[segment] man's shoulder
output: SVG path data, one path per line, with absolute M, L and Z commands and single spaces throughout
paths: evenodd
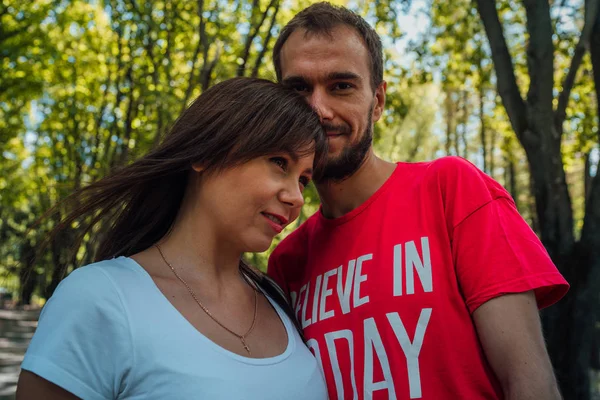
M 299 251 L 304 251 L 310 236 L 316 225 L 319 211 L 318 211 L 310 217 L 297 228 L 288 235 L 280 242 L 272 253 L 271 257 L 279 257 L 289 253 L 295 253 Z
M 508 197 L 504 188 L 495 180 L 468 160 L 457 156 L 446 156 L 429 162 L 421 163 L 424 167 L 423 172 L 429 179 L 441 188 L 443 192 L 448 194 L 467 189 L 471 192 L 485 192 L 491 194 L 492 198 L 503 197 Z
M 459 176 L 464 175 L 474 177 L 484 175 L 482 171 L 471 162 L 461 157 L 455 156 L 445 156 L 430 161 L 412 162 L 397 162 L 398 173 L 397 175 L 414 179 L 424 178 L 425 179 L 453 179 Z
M 315 214 L 293 231 L 278 244 L 269 257 L 267 273 L 273 279 L 287 292 L 289 292 L 288 283 L 297 279 L 297 274 L 302 270 L 306 262 L 310 237 L 315 225 L 318 221 L 318 216 Z
M 467 174 L 480 175 L 482 172 L 471 162 L 459 156 L 445 156 L 440 158 L 424 163 L 427 167 L 427 171 L 438 175 L 449 176 L 455 176 L 458 174 Z

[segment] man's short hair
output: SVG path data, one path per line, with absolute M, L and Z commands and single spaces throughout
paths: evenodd
M 325 34 L 331 36 L 332 30 L 338 26 L 342 25 L 346 25 L 356 30 L 363 39 L 369 54 L 371 81 L 373 92 L 378 87 L 383 80 L 383 57 L 381 40 L 373 28 L 360 16 L 344 7 L 339 6 L 335 6 L 327 2 L 320 2 L 312 5 L 306 8 L 296 15 L 282 30 L 275 44 L 273 51 L 273 60 L 278 81 L 282 80 L 281 61 L 281 49 L 291 34 L 298 29 L 304 29 L 308 33 Z

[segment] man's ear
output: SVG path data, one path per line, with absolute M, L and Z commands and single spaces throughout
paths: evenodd
M 387 83 L 386 81 L 382 81 L 378 87 L 375 92 L 375 96 L 374 103 L 372 118 L 373 122 L 378 121 L 383 113 L 385 106 L 386 95 Z

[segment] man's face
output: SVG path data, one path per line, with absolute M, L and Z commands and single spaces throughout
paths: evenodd
M 358 32 L 348 26 L 340 25 L 332 30 L 331 36 L 324 34 L 306 34 L 306 30 L 297 30 L 292 33 L 281 49 L 281 61 L 282 83 L 294 88 L 303 94 L 319 115 L 328 137 L 329 150 L 328 161 L 324 180 L 341 180 L 355 173 L 371 150 L 372 134 L 372 124 L 380 118 L 385 101 L 385 81 L 373 92 L 368 51 Z

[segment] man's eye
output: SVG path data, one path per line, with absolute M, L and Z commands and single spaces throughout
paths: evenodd
M 352 88 L 352 85 L 348 83 L 343 82 L 339 82 L 334 85 L 334 89 L 339 90 L 347 90 Z
M 273 163 L 277 165 L 283 170 L 285 171 L 287 168 L 287 161 L 285 158 L 281 157 L 273 157 L 269 160 Z
M 305 176 L 301 176 L 299 180 L 300 184 L 304 187 L 302 188 L 306 188 L 310 182 L 310 178 L 309 178 Z
M 304 84 L 294 84 L 290 86 L 293 90 L 300 92 L 305 92 L 309 90 L 308 86 Z

